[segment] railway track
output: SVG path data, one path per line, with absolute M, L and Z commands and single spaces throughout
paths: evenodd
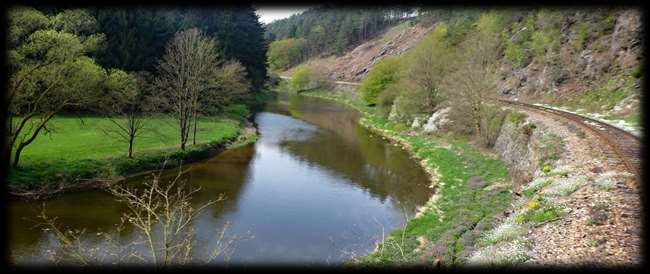
M 499 99 L 499 101 L 505 104 L 517 106 L 522 108 L 535 110 L 539 112 L 550 113 L 554 115 L 562 117 L 578 124 L 588 129 L 603 140 L 603 142 L 612 149 L 609 151 L 605 150 L 610 165 L 622 165 L 623 168 L 636 176 L 636 181 L 640 183 L 641 147 L 641 142 L 640 138 L 628 132 L 597 120 L 567 112 L 557 110 L 541 106 L 514 101 Z

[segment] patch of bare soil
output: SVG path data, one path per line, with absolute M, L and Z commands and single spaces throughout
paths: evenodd
M 365 78 L 371 67 L 385 57 L 400 55 L 415 45 L 416 42 L 432 30 L 434 26 L 425 27 L 419 24 L 411 26 L 408 22 L 404 22 L 389 29 L 383 34 L 361 44 L 352 50 L 342 56 L 314 57 L 304 63 L 308 65 L 326 67 L 329 79 L 340 81 L 358 82 Z M 293 68 L 279 74 L 283 76 L 290 76 L 293 72 Z
M 409 49 L 420 39 L 433 29 L 433 27 L 424 27 L 420 25 L 410 26 L 399 25 L 390 29 L 383 35 L 362 44 L 336 60 L 336 64 L 330 75 L 331 78 L 342 81 L 349 81 L 353 82 L 360 81 L 366 76 L 371 67 L 385 57 L 399 55 Z

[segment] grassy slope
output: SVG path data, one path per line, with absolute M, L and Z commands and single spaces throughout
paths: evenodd
M 147 119 L 145 123 L 148 130 L 138 137 L 134 146 L 134 159 L 128 159 L 126 155 L 128 147 L 127 143 L 118 137 L 107 135 L 101 130 L 115 127 L 108 119 L 99 117 L 57 117 L 52 120 L 50 125 L 51 133 L 40 136 L 23 151 L 19 168 L 11 170 L 9 178 L 12 187 L 29 188 L 42 185 L 51 182 L 74 182 L 78 179 L 89 179 L 99 177 L 108 178 L 154 168 L 167 156 L 177 159 L 199 154 L 215 144 L 223 142 L 227 139 L 233 139 L 238 135 L 239 124 L 236 120 L 215 117 L 200 119 L 197 130 L 197 146 L 191 146 L 183 153 L 179 149 L 178 127 L 173 119 L 160 116 Z
M 467 139 L 460 136 L 451 136 L 434 137 L 407 131 L 405 125 L 391 122 L 375 114 L 376 110 L 372 107 L 368 107 L 358 100 L 329 95 L 317 92 L 306 92 L 305 95 L 334 100 L 352 106 L 365 114 L 360 122 L 365 126 L 399 143 L 420 161 L 424 168 L 430 173 L 437 189 L 438 198 L 427 203 L 421 215 L 408 221 L 404 229 L 394 231 L 374 253 L 357 259 L 363 264 L 414 262 L 420 261 L 422 253 L 418 251 L 418 238 L 425 239 L 429 244 L 438 243 L 447 248 L 453 261 L 466 248 L 458 240 L 464 232 L 472 228 L 479 220 L 488 221 L 508 208 L 512 199 L 509 183 L 490 191 L 480 188 L 472 188 L 465 183 L 471 176 L 482 176 L 489 186 L 499 181 L 504 181 L 508 174 L 505 164 L 494 158 L 481 153 L 469 144 Z M 434 257 L 428 256 L 425 261 L 433 261 Z
M 627 76 L 610 80 L 605 84 L 599 87 L 579 93 L 567 99 L 558 102 L 560 106 L 566 107 L 570 110 L 585 113 L 595 113 L 608 114 L 605 118 L 611 120 L 622 120 L 633 126 L 640 127 L 640 111 L 638 110 L 623 115 L 617 114 L 609 114 L 618 103 L 634 94 L 636 88 L 637 80 L 631 76 Z

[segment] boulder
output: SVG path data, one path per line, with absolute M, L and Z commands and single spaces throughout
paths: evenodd
M 448 116 L 450 109 L 451 108 L 447 107 L 434 112 L 432 115 L 424 126 L 423 131 L 426 133 L 431 133 L 439 130 L 450 122 L 448 118 Z

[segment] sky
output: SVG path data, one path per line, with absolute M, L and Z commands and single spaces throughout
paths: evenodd
M 286 18 L 291 16 L 291 15 L 300 13 L 310 8 L 306 6 L 301 7 L 297 6 L 284 7 L 272 6 L 274 7 L 266 6 L 258 6 L 254 8 L 256 8 L 256 12 L 260 17 L 260 21 L 265 24 L 267 24 L 275 20 Z

